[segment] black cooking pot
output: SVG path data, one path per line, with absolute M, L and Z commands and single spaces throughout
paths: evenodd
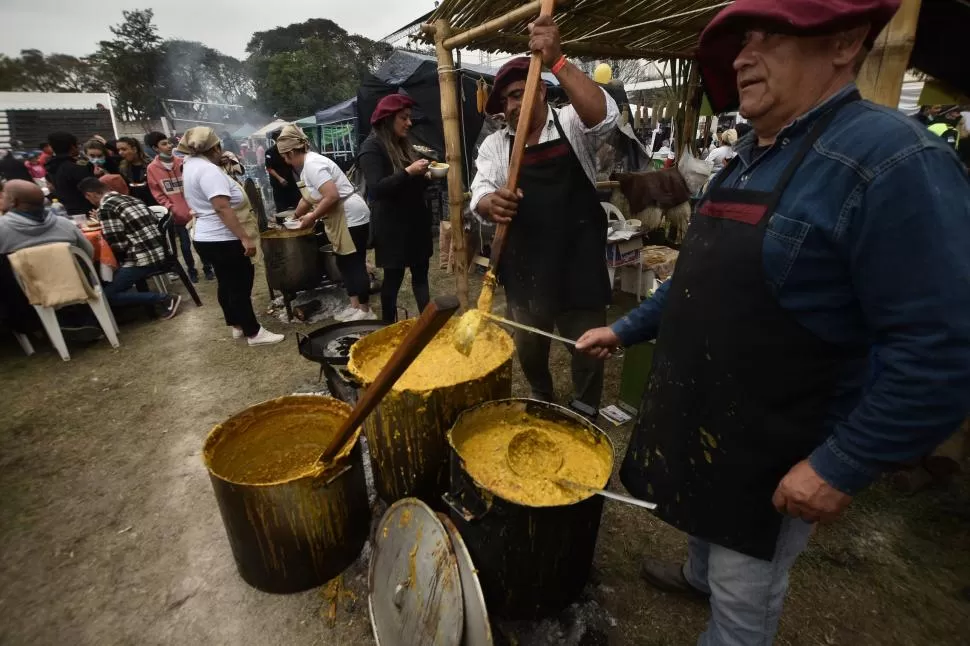
M 271 289 L 290 294 L 314 288 L 321 282 L 323 272 L 320 264 L 316 238 L 312 230 L 273 230 L 262 233 L 261 242 L 268 285 Z
M 505 500 L 477 483 L 466 470 L 463 461 L 455 449 L 453 438 L 479 414 L 494 415 L 496 409 L 505 409 L 509 417 L 520 415 L 524 412 L 539 417 L 581 425 L 612 447 L 612 443 L 606 434 L 586 419 L 570 410 L 553 404 L 527 399 L 510 399 L 489 402 L 470 409 L 461 414 L 447 437 L 451 446 L 450 467 L 450 490 L 443 498 L 451 510 L 450 515 L 472 555 L 490 612 L 512 619 L 534 619 L 557 614 L 578 598 L 587 582 L 592 564 L 603 505 L 603 497 L 594 495 L 573 504 L 551 507 L 532 507 Z

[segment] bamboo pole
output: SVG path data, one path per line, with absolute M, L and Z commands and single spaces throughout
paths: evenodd
M 892 21 L 885 27 L 876 40 L 873 49 L 867 57 L 858 75 L 857 83 L 863 97 L 876 103 L 895 109 L 898 105 L 905 74 L 909 66 L 909 61 L 915 41 L 922 0 L 902 0 L 901 6 Z
M 491 35 L 504 28 L 538 15 L 541 7 L 541 0 L 535 0 L 503 15 L 488 21 L 458 34 L 450 36 L 444 40 L 443 44 L 447 49 L 452 50 L 466 46 L 477 40 Z
M 684 93 L 683 119 L 679 121 L 681 129 L 677 137 L 677 158 L 679 159 L 687 146 L 696 156 L 700 153 L 696 149 L 696 133 L 701 101 L 702 100 L 699 73 L 699 66 L 692 63 Z
M 459 115 L 458 75 L 455 69 L 452 50 L 446 47 L 445 43 L 450 33 L 450 27 L 447 21 L 442 19 L 435 24 L 435 39 L 438 67 L 441 108 L 446 154 L 446 161 L 449 165 L 447 180 L 448 188 L 449 218 L 452 229 L 452 248 L 456 273 L 456 290 L 462 309 L 468 306 L 468 263 L 462 214 L 464 202 L 461 137 Z
M 586 41 L 569 41 L 562 45 L 563 52 L 571 56 L 631 59 L 650 59 L 662 57 L 674 57 L 687 60 L 694 58 L 694 53 L 689 51 L 669 52 L 671 51 L 643 48 L 633 48 L 617 45 L 609 45 Z M 501 44 L 510 49 L 521 48 L 524 52 L 528 47 L 529 37 L 504 33 L 497 36 Z

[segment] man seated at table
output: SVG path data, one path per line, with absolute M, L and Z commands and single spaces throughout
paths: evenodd
M 26 248 L 53 243 L 66 242 L 83 250 L 88 256 L 93 258 L 93 247 L 80 230 L 70 219 L 58 217 L 46 210 L 43 192 L 33 181 L 12 180 L 5 183 L 0 198 L 0 237 L 0 255 L 4 256 Z M 24 333 L 40 328 L 40 321 L 20 289 L 5 258 L 0 263 L 0 311 L 16 330 Z M 59 323 L 67 339 L 75 341 L 94 341 L 101 337 L 100 328 L 87 306 L 70 306 L 57 311 Z
M 158 219 L 146 205 L 135 197 L 120 194 L 110 189 L 93 176 L 81 181 L 78 187 L 88 201 L 97 207 L 103 230 L 104 239 L 110 246 L 120 265 L 111 283 L 105 284 L 104 291 L 110 305 L 152 305 L 160 308 L 163 319 L 170 319 L 176 315 L 182 298 L 177 295 L 167 295 L 154 292 L 128 291 L 137 283 L 158 273 L 161 265 L 165 260 L 165 249 L 162 233 L 158 226 Z

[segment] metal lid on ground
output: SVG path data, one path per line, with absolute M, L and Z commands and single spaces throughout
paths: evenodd
M 432 509 L 416 498 L 405 498 L 394 503 L 385 514 L 377 528 L 369 575 L 369 608 L 375 639 L 379 646 L 457 646 L 462 643 L 464 628 L 464 614 L 459 567 L 449 534 Z
M 445 514 L 437 514 L 448 532 L 457 560 L 462 590 L 462 596 L 464 608 L 464 638 L 461 642 L 462 646 L 493 646 L 492 632 L 485 600 L 471 555 L 464 541 L 455 526 Z

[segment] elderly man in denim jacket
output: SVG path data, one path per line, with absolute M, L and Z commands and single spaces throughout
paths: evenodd
M 620 476 L 633 495 L 658 502 L 658 516 L 689 535 L 689 555 L 683 566 L 646 561 L 641 575 L 659 588 L 709 596 L 713 615 L 699 645 L 770 645 L 777 628 L 792 564 L 806 545 L 814 522 L 838 518 L 856 494 L 895 464 L 924 455 L 958 428 L 970 406 L 970 182 L 952 150 L 904 115 L 862 100 L 853 81 L 870 45 L 898 7 L 898 0 L 739 0 L 719 13 L 703 34 L 698 56 L 708 95 L 721 110 L 736 102 L 755 130 L 736 145 L 737 154 L 697 206 L 672 281 L 610 328 L 592 329 L 579 340 L 578 349 L 603 358 L 618 346 L 658 339 L 652 373 Z

